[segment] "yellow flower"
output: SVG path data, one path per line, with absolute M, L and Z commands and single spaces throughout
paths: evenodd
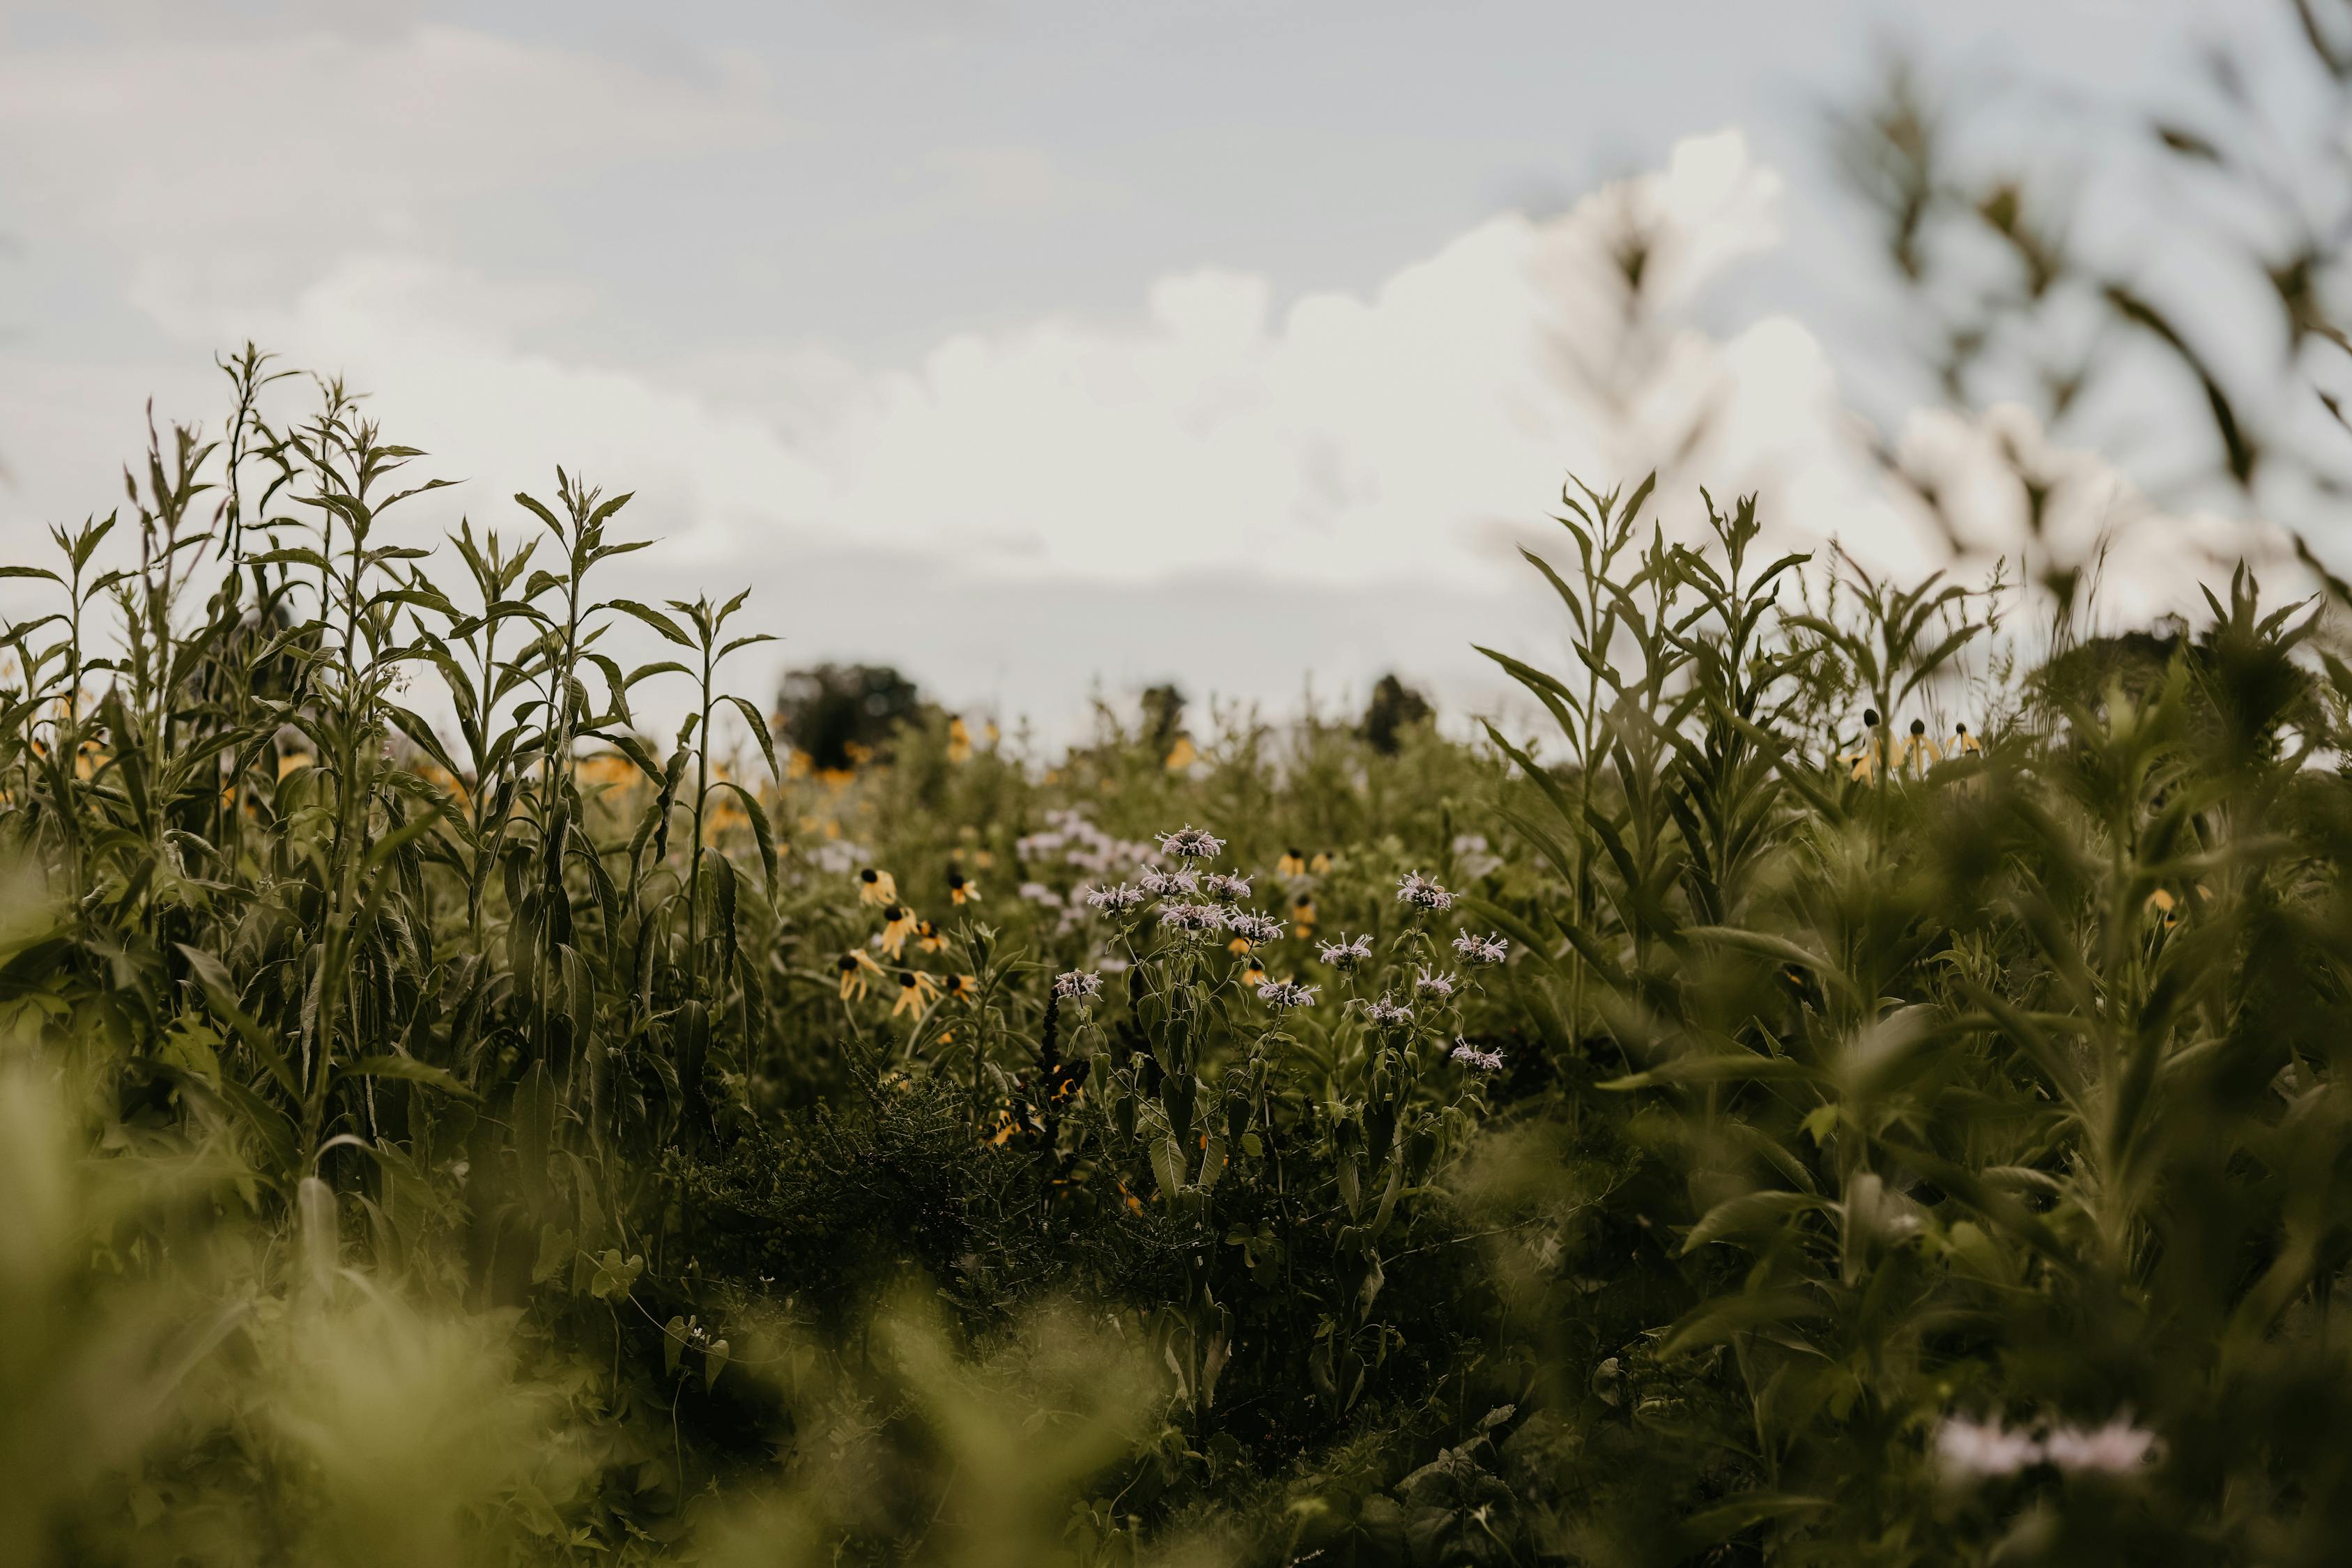
M 895 880 L 890 873 L 869 867 L 860 870 L 856 876 L 859 885 L 859 902 L 869 905 L 889 905 L 898 898 Z
M 910 1009 L 921 1009 L 938 992 L 937 984 L 929 974 L 916 971 L 902 971 L 898 976 L 899 996 L 891 1012 L 892 1018 Z
M 788 752 L 785 763 L 785 775 L 788 780 L 798 780 L 807 778 L 813 771 L 813 763 L 808 753 L 796 750 Z
M 941 983 L 942 993 L 947 997 L 971 1005 L 976 1004 L 979 990 L 975 975 L 968 974 L 951 974 Z
M 1965 722 L 1956 725 L 1955 738 L 1950 744 L 1950 755 L 1981 754 L 1983 747 L 1979 738 L 1970 734 Z
M 1165 768 L 1171 772 L 1181 772 L 1191 768 L 1198 760 L 1198 751 L 1188 736 L 1179 736 L 1165 760 Z
M 1268 977 L 1263 961 L 1255 956 L 1251 956 L 1242 969 L 1241 979 L 1243 985 L 1252 987 L 1267 983 Z
M 1306 870 L 1306 861 L 1302 850 L 1293 847 L 1286 849 L 1278 861 L 1276 868 L 1277 877 L 1286 879 L 1303 875 Z
M 295 771 L 313 765 L 313 757 L 310 752 L 295 751 L 281 754 L 278 764 L 278 778 L 284 779 Z
M 902 904 L 893 903 L 885 907 L 882 912 L 886 923 L 880 938 L 880 944 L 885 952 L 895 960 L 900 956 L 906 942 L 915 933 L 919 921 L 913 911 Z
M 1330 869 L 1332 863 L 1331 856 L 1327 852 L 1318 852 L 1308 863 L 1308 869 L 1312 874 L 1320 875 L 1326 873 Z
M 959 716 L 950 721 L 948 731 L 947 758 L 952 763 L 962 763 L 968 762 L 972 754 L 973 749 L 971 734 L 963 720 Z
M 914 935 L 918 945 L 923 952 L 934 953 L 943 951 L 946 944 L 944 937 L 932 921 L 926 919 L 918 921 Z
M 1252 944 L 1245 938 L 1236 937 L 1228 942 L 1229 952 L 1238 954 L 1249 952 Z
M 1300 893 L 1294 900 L 1292 913 L 1296 935 L 1302 940 L 1311 935 L 1317 919 L 1317 911 L 1311 894 Z
M 870 975 L 879 974 L 882 971 L 868 955 L 859 950 L 844 952 L 835 963 L 839 980 L 839 995 L 842 1000 L 861 999 L 867 994 Z
M 968 879 L 961 869 L 951 867 L 947 874 L 946 880 L 951 900 L 955 904 L 961 906 L 980 897 L 977 886 Z
M 992 852 L 986 849 L 982 849 L 974 852 L 973 862 L 976 868 L 983 870 L 992 868 L 995 862 Z

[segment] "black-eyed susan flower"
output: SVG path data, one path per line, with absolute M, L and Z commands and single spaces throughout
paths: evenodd
M 1317 919 L 1316 907 L 1311 894 L 1300 893 L 1293 900 L 1291 914 L 1295 935 L 1302 940 L 1311 936 Z
M 1263 962 L 1258 956 L 1252 955 L 1246 961 L 1242 969 L 1240 979 L 1243 985 L 1254 988 L 1266 983 L 1268 976 Z
M 893 902 L 885 906 L 882 911 L 885 925 L 879 939 L 879 944 L 886 954 L 895 959 L 900 957 L 907 941 L 914 935 L 919 922 L 914 912 L 905 905 Z
M 1980 740 L 1970 733 L 1965 722 L 1956 724 L 1955 734 L 1949 749 L 1952 755 L 1981 754 L 1983 748 Z
M 1276 875 L 1284 879 L 1295 878 L 1305 874 L 1307 864 L 1303 852 L 1295 847 L 1286 850 L 1277 861 Z
M 927 1005 L 939 992 L 938 983 L 927 973 L 919 971 L 908 970 L 900 972 L 898 978 L 899 994 L 891 1011 L 892 1018 L 910 1009 L 919 1010 Z
M 1331 868 L 1334 858 L 1328 852 L 1318 852 L 1308 862 L 1307 868 L 1310 873 L 1319 876 L 1328 872 Z
M 895 902 L 897 896 L 895 879 L 889 872 L 868 867 L 856 872 L 860 902 L 868 905 L 887 905 Z
M 1885 756 L 1885 740 L 1879 732 L 1880 717 L 1875 708 L 1864 710 L 1865 737 L 1860 748 L 1853 752 L 1840 754 L 1837 761 L 1850 765 L 1850 778 L 1858 782 L 1866 781 L 1874 775 Z
M 959 907 L 980 897 L 977 885 L 969 879 L 960 868 L 950 867 L 946 875 L 946 882 L 951 901 Z
M 941 993 L 946 998 L 960 1001 L 969 1005 L 975 1005 L 979 994 L 979 987 L 975 975 L 952 973 L 944 977 L 940 984 Z
M 944 936 L 931 921 L 926 919 L 917 921 L 914 936 L 919 951 L 934 954 L 945 950 L 946 942 Z
M 1942 758 L 1944 753 L 1939 743 L 1927 734 L 1925 721 L 1915 719 L 1910 725 L 1907 738 L 1899 743 L 1894 766 L 1897 769 L 1909 767 L 1916 772 L 1922 772 Z
M 878 965 L 862 951 L 845 952 L 836 962 L 840 998 L 845 1001 L 855 998 L 861 999 L 866 994 L 870 977 L 882 973 Z
M 970 731 L 963 719 L 958 716 L 950 720 L 948 730 L 947 757 L 950 763 L 959 764 L 968 762 L 972 754 L 973 747 Z
M 1179 736 L 1164 760 L 1165 770 L 1172 773 L 1189 770 L 1199 759 L 1198 750 L 1189 736 Z

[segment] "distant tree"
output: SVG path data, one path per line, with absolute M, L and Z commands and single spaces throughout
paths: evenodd
M 1182 731 L 1187 699 L 1180 688 L 1169 681 L 1145 689 L 1140 697 L 1140 705 L 1147 733 L 1156 748 L 1165 751 Z
M 918 687 L 890 666 L 826 664 L 784 674 L 776 701 L 780 731 L 793 747 L 807 754 L 817 770 L 845 770 L 885 745 L 900 724 L 917 718 L 923 705 Z
M 1403 731 L 1431 721 L 1434 710 L 1422 692 L 1404 684 L 1395 673 L 1389 673 L 1377 682 L 1358 732 L 1375 751 L 1384 755 L 1393 755 L 1399 751 Z

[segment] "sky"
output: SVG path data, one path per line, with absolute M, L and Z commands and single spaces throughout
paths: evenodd
M 0 556 L 36 560 L 47 526 L 114 506 L 146 416 L 220 422 L 219 352 L 248 339 L 365 390 L 386 429 L 460 485 L 412 502 L 403 526 L 428 544 L 458 524 L 524 531 L 513 491 L 551 492 L 559 462 L 633 500 L 625 524 L 658 541 L 611 589 L 640 598 L 753 589 L 749 616 L 783 640 L 748 656 L 737 679 L 764 692 L 780 668 L 841 658 L 896 663 L 947 705 L 1069 734 L 1090 700 L 1159 680 L 1283 711 L 1352 703 L 1392 668 L 1459 713 L 1498 700 L 1477 642 L 1557 664 L 1565 629 L 1516 547 L 1556 548 L 1562 479 L 1633 480 L 1702 408 L 1711 419 L 1690 463 L 1719 495 L 1753 489 L 1777 537 L 1916 569 L 1936 552 L 1857 455 L 1857 409 L 1893 424 L 1900 442 L 1965 466 L 1998 427 L 1905 405 L 1903 337 L 1862 216 L 1833 180 L 1822 125 L 1897 49 L 1990 98 L 2030 81 L 2041 113 L 2163 98 L 2252 0 L 1727 0 L 1083 5 L 1069 0 L 377 5 L 0 2 Z M 1657 228 L 1666 318 L 1638 343 L 1642 397 L 1630 412 L 1598 399 L 1586 369 L 1624 349 L 1595 268 L 1627 210 Z M 1688 530 L 1701 503 L 1686 489 L 1659 499 L 1668 526 Z

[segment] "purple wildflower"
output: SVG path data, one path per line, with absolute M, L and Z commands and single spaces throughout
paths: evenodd
M 1160 847 L 1163 853 L 1183 859 L 1198 859 L 1213 858 L 1223 852 L 1225 841 L 1215 837 L 1207 830 L 1194 827 L 1188 824 L 1177 831 L 1159 836 Z
M 1416 908 L 1434 911 L 1443 911 L 1451 908 L 1454 900 L 1453 893 L 1414 870 L 1401 879 L 1398 888 L 1398 900 Z
M 1294 981 L 1267 981 L 1256 987 L 1259 999 L 1279 1009 L 1291 1009 L 1314 1005 L 1318 986 L 1301 984 Z
M 1100 974 L 1089 972 L 1074 971 L 1057 974 L 1053 983 L 1054 995 L 1063 1000 L 1088 1002 L 1100 996 L 1102 984 Z
M 1162 904 L 1158 912 L 1162 925 L 1172 930 L 1188 932 L 1198 932 L 1216 930 L 1224 923 L 1224 912 L 1214 905 L 1181 903 Z
M 1117 886 L 1092 889 L 1086 896 L 1087 904 L 1113 914 L 1125 912 L 1142 904 L 1150 895 L 1147 890 L 1122 883 Z
M 2098 1428 L 2089 1430 L 2065 1426 L 2053 1430 L 2042 1443 L 2042 1453 L 2049 1462 L 2069 1474 L 2091 1471 L 2120 1476 L 2136 1473 L 2147 1466 L 2158 1443 L 2155 1435 L 2119 1416 Z
M 1466 931 L 1454 940 L 1453 946 L 1457 954 L 1470 963 L 1480 965 L 1496 965 L 1505 963 L 1508 956 L 1509 943 L 1497 934 L 1482 938 Z
M 1275 918 L 1252 911 L 1234 910 L 1224 912 L 1224 926 L 1235 935 L 1254 945 L 1264 945 L 1280 940 L 1284 928 L 1282 922 Z
M 1349 941 L 1320 943 L 1318 947 L 1318 957 L 1325 964 L 1342 971 L 1351 970 L 1359 963 L 1370 957 L 1372 952 L 1370 938 L 1367 935 Z
M 1413 1016 L 1412 1007 L 1408 1005 L 1399 1004 L 1383 997 L 1370 1003 L 1367 1011 L 1370 1022 L 1376 1026 L 1390 1026 L 1410 1024 Z
M 1211 873 L 1201 879 L 1202 890 L 1217 901 L 1230 903 L 1247 899 L 1252 892 L 1252 885 L 1245 878 L 1223 873 Z
M 1415 983 L 1415 989 L 1418 994 L 1441 999 L 1452 998 L 1457 984 L 1456 976 L 1451 973 L 1433 973 L 1424 966 L 1420 968 Z
M 1139 877 L 1139 884 L 1148 894 L 1165 895 L 1176 893 L 1193 894 L 1199 889 L 1199 874 L 1189 870 L 1167 872 L 1155 868 L 1146 868 Z
M 1454 1050 L 1450 1053 L 1452 1060 L 1484 1072 L 1500 1071 L 1504 1066 L 1504 1058 L 1500 1050 L 1481 1050 L 1458 1037 Z

